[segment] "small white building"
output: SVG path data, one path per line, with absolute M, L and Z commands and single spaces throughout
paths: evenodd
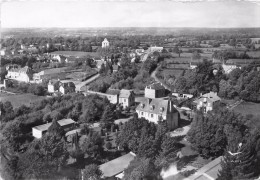
M 148 50 L 148 52 L 152 52 L 150 53 L 157 51 L 157 52 L 161 52 L 163 49 L 163 47 L 159 47 L 155 46 L 154 47 L 150 47 Z
M 42 138 L 42 137 L 47 131 L 49 127 L 50 127 L 52 123 L 47 123 L 45 124 L 33 127 L 32 130 L 32 135 L 36 138 Z M 58 124 L 65 130 L 63 131 L 68 131 L 74 128 L 75 126 L 75 121 L 74 121 L 71 119 L 63 119 L 56 122 L 60 123 Z
M 123 89 L 120 91 L 119 98 L 119 104 L 122 104 L 123 108 L 129 107 L 134 104 L 135 100 L 134 94 L 132 90 L 129 90 Z
M 102 48 L 106 48 L 109 47 L 109 41 L 105 38 L 103 42 L 102 43 Z
M 0 55 L 3 56 L 6 54 L 6 49 L 1 49 L 0 51 Z

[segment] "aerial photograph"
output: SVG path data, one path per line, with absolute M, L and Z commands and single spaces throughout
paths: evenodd
M 260 180 L 260 1 L 226 1 L 216 0 L 206 1 L 178 0 L 174 1 L 144 0 L 139 1 L 129 0 L 44 0 L 21 0 L 0 1 L 0 180 Z

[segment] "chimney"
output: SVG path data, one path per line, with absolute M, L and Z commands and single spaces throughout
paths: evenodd
M 169 104 L 170 108 L 169 111 L 172 112 L 172 102 L 173 101 L 169 100 Z
M 147 99 L 148 103 L 149 104 L 150 104 L 152 100 L 153 99 L 149 98 Z

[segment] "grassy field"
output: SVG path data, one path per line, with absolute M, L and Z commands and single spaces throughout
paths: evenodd
M 0 101 L 3 102 L 10 101 L 14 108 L 21 107 L 19 106 L 24 105 L 28 106 L 32 103 L 39 101 L 45 98 L 44 96 L 38 96 L 31 94 L 26 94 L 10 95 L 3 95 L 1 92 L 0 95 Z
M 251 57 L 256 58 L 260 58 L 260 51 L 251 51 L 246 53 Z
M 260 116 L 260 103 L 246 102 L 242 102 L 241 104 L 237 106 L 233 109 L 234 111 L 243 115 L 246 115 L 251 114 L 255 116 Z
M 184 71 L 185 70 L 175 69 L 163 69 L 163 75 L 164 77 L 168 77 L 170 75 L 174 75 L 175 77 L 179 77 Z

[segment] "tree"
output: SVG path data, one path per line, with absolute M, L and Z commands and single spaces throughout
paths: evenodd
M 173 52 L 179 55 L 179 58 L 182 52 L 182 50 L 177 47 L 179 46 L 175 46 L 173 50 Z
M 103 151 L 103 141 L 99 134 L 96 132 L 90 132 L 85 138 L 82 143 L 81 146 L 82 151 L 86 153 L 90 156 L 92 156 L 96 157 L 98 155 L 102 155 Z
M 198 51 L 194 51 L 192 54 L 192 60 L 197 60 L 201 59 L 201 56 L 199 52 Z
M 257 155 L 256 146 L 256 142 L 259 137 L 259 134 L 257 139 L 257 136 L 252 135 L 245 138 L 244 137 L 244 141 L 248 141 L 243 144 L 241 148 L 229 148 L 234 150 L 233 151 L 228 149 L 221 163 L 222 168 L 218 175 L 218 179 L 220 180 L 239 179 L 254 179 L 258 177 L 260 173 L 259 158 Z M 234 154 L 237 153 L 239 154 Z
M 83 180 L 97 180 L 101 179 L 102 174 L 103 174 L 101 170 L 100 170 L 98 165 L 94 164 L 90 164 L 89 166 L 88 164 L 82 172 Z
M 132 161 L 131 161 L 129 165 L 125 170 L 124 176 L 124 180 L 161 180 L 160 171 L 156 169 L 152 159 L 146 158 L 141 158 L 137 157 Z
M 53 120 L 52 124 L 51 125 L 48 129 L 47 132 L 51 135 L 56 135 L 60 137 L 63 137 L 65 135 L 65 131 L 63 129 L 57 121 L 58 120 Z
M 244 118 L 240 115 L 222 108 L 217 108 L 210 112 L 205 117 L 202 112 L 198 112 L 191 125 L 191 129 L 188 133 L 188 139 L 191 143 L 194 148 L 202 155 L 206 157 L 216 157 L 220 156 L 224 154 L 224 150 L 229 142 L 236 142 L 240 140 L 246 133 L 247 128 L 244 124 Z
M 104 128 L 108 128 L 113 122 L 115 118 L 115 105 L 113 108 L 111 104 L 107 104 L 105 108 L 102 116 L 100 122 L 101 127 Z

